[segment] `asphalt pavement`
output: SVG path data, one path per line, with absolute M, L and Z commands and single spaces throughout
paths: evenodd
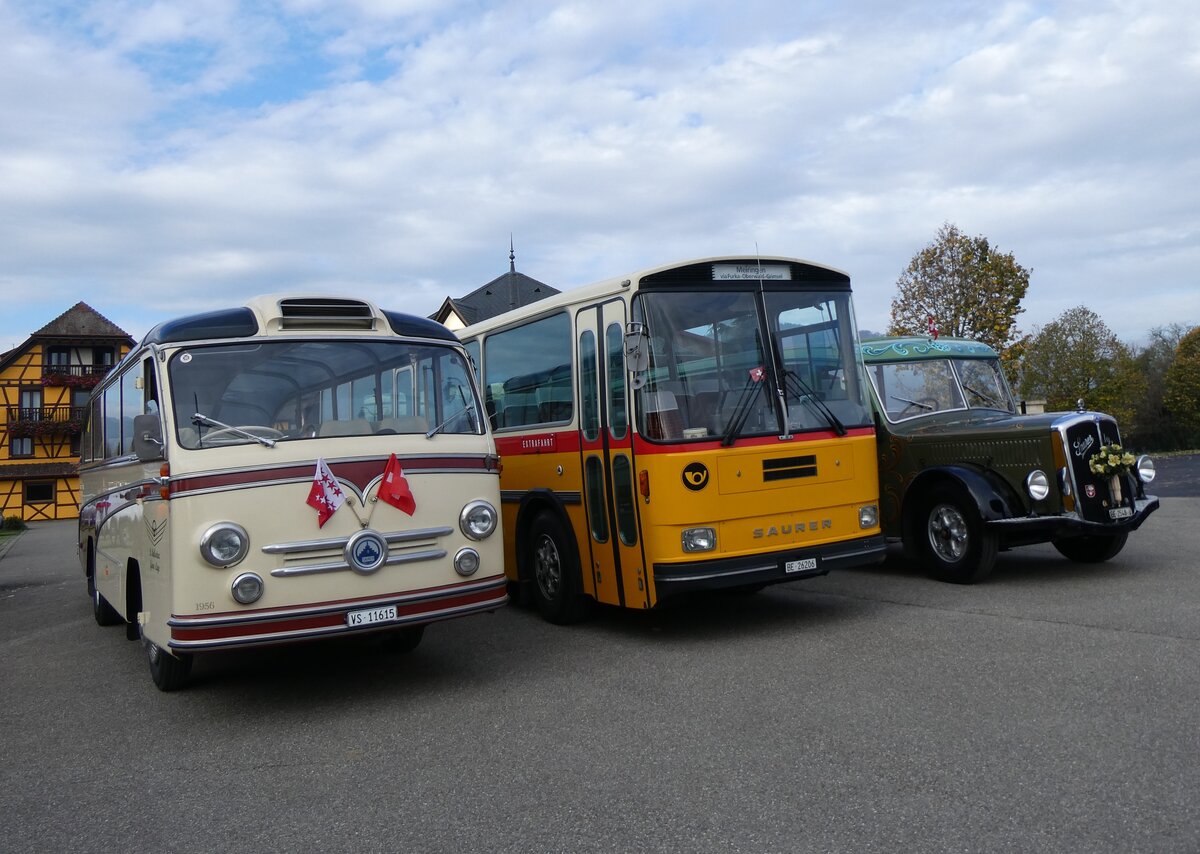
M 738 597 L 698 597 L 648 614 L 602 608 L 582 626 L 556 627 L 517 607 L 432 626 L 413 654 L 396 658 L 362 643 L 311 644 L 198 658 L 191 687 L 170 695 L 154 689 L 138 644 L 94 623 L 75 555 L 73 522 L 38 523 L 12 542 L 0 563 L 0 851 L 247 851 L 776 852 L 1200 852 L 1200 479 L 1195 459 L 1163 458 L 1159 465 L 1163 503 L 1115 560 L 1099 565 L 1071 564 L 1046 545 L 1004 552 L 987 582 L 967 587 L 933 582 L 899 559 Z

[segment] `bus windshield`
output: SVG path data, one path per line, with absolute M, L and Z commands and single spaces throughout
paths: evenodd
M 176 436 L 182 448 L 196 449 L 257 442 L 270 446 L 276 441 L 358 435 L 437 432 L 479 434 L 484 430 L 466 363 L 459 352 L 448 346 L 391 341 L 325 340 L 291 340 L 205 345 L 181 349 L 171 356 L 169 368 Z
M 643 435 L 654 440 L 722 438 L 730 442 L 738 437 L 798 431 L 837 430 L 871 424 L 863 386 L 848 292 L 827 293 L 787 289 L 760 291 L 747 288 L 724 291 L 643 291 L 634 302 L 633 318 L 644 323 L 649 341 L 649 367 L 639 394 L 639 427 Z
M 921 358 L 906 362 L 888 362 L 872 365 L 870 371 L 889 421 L 898 422 L 937 412 L 968 409 L 990 409 L 1013 413 L 1017 409 L 997 359 Z

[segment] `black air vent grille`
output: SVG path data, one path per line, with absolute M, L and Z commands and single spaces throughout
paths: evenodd
M 806 455 L 802 456 L 763 460 L 763 482 L 797 478 L 814 477 L 818 474 L 816 455 Z
M 370 305 L 361 301 L 330 298 L 296 298 L 280 300 L 281 329 L 330 327 L 370 329 L 374 328 L 375 320 L 374 311 Z

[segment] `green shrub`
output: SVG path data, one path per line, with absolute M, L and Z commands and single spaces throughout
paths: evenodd
M 13 515 L 4 518 L 2 523 L 0 523 L 0 529 L 7 531 L 18 531 L 25 530 L 27 526 L 23 519 L 18 516 Z

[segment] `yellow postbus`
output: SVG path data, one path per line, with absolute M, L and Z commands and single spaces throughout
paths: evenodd
M 684 591 L 725 588 L 748 590 L 884 559 L 885 545 L 879 525 L 875 436 L 857 338 L 849 276 L 839 270 L 793 258 L 717 257 L 659 267 L 572 290 L 459 330 L 479 373 L 485 406 L 502 460 L 501 488 L 506 571 L 523 598 L 530 595 L 548 620 L 567 623 L 583 617 L 593 601 L 643 610 Z
M 417 646 L 427 623 L 496 608 L 507 601 L 499 522 L 498 460 L 466 354 L 455 335 L 433 321 L 379 309 L 366 301 L 332 297 L 276 296 L 256 298 L 243 306 L 170 320 L 152 329 L 92 393 L 82 443 L 79 553 L 98 624 L 125 624 L 130 638 L 143 640 L 153 680 L 164 691 L 185 685 L 195 653 L 382 631 L 387 645 L 404 650 Z

